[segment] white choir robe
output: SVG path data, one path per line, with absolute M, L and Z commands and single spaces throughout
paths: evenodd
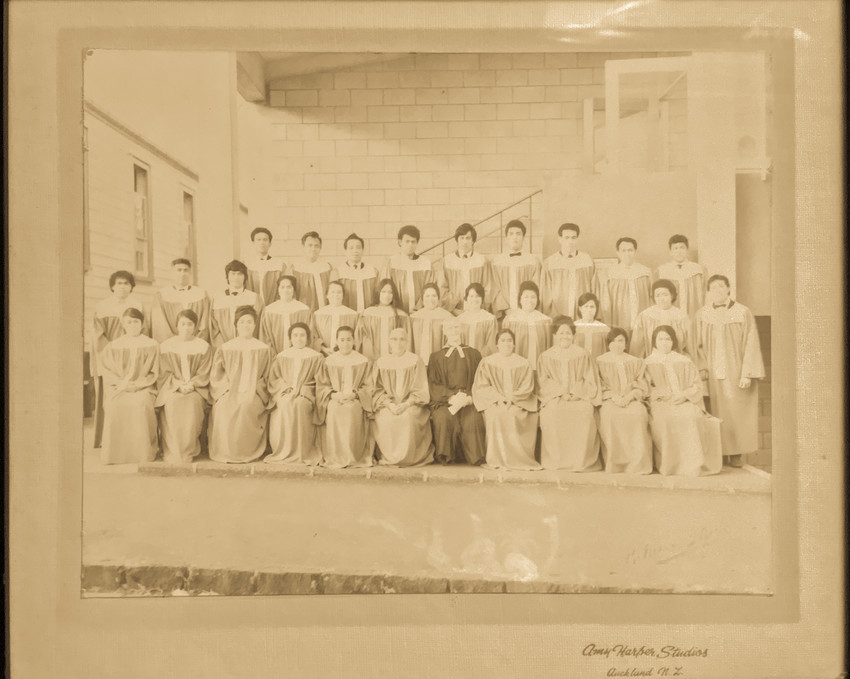
M 650 437 L 648 412 L 644 402 L 648 397 L 649 390 L 643 360 L 625 353 L 618 355 L 608 352 L 596 359 L 600 377 L 602 403 L 599 409 L 599 428 L 605 472 L 613 473 L 651 474 L 653 469 L 652 442 Z M 640 390 L 640 398 L 631 401 L 624 407 L 614 404 L 612 396 L 623 397 L 634 390 Z
M 407 349 L 412 350 L 411 324 L 409 315 L 402 310 L 389 306 L 373 306 L 366 309 L 358 320 L 355 335 L 355 347 L 370 360 L 374 361 L 380 357 L 390 354 L 389 337 L 391 330 L 398 328 L 403 328 L 407 331 L 408 343 Z
M 516 255 L 505 253 L 494 255 L 491 264 L 493 280 L 492 305 L 492 311 L 496 314 L 500 314 L 508 310 L 519 308 L 518 299 L 520 285 L 526 281 L 533 281 L 542 291 L 542 265 L 540 259 L 534 254 L 522 252 Z
M 180 291 L 171 285 L 162 289 L 157 293 L 152 304 L 151 313 L 152 338 L 160 344 L 177 335 L 177 316 L 181 310 L 191 310 L 198 315 L 198 321 L 196 325 L 195 335 L 209 343 L 209 327 L 210 301 L 206 291 L 196 286 L 190 286 Z
M 269 397 L 267 382 L 271 360 L 270 347 L 254 338 L 244 339 L 238 337 L 225 343 L 216 351 L 210 376 L 210 393 L 214 400 L 209 420 L 209 456 L 214 461 L 234 463 L 245 463 L 257 460 L 265 453 L 268 438 L 267 433 L 268 415 L 266 408 Z
M 515 470 L 536 470 L 542 467 L 534 458 L 536 442 L 538 419 L 534 372 L 526 359 L 516 353 L 506 356 L 497 353 L 482 359 L 478 366 L 471 394 L 475 408 L 483 414 L 486 430 L 486 446 L 485 463 L 488 468 Z M 499 404 L 500 401 L 507 401 L 508 405 Z
M 465 311 L 456 318 L 461 324 L 461 330 L 462 344 L 470 346 L 478 350 L 483 357 L 496 352 L 496 340 L 497 324 L 495 316 L 483 309 L 476 311 Z
M 563 315 L 576 319 L 579 315 L 578 300 L 581 295 L 587 292 L 598 293 L 598 285 L 595 264 L 592 258 L 585 252 L 577 251 L 573 257 L 568 257 L 558 251 L 546 259 L 543 264 L 541 296 L 543 312 L 553 317 Z
M 268 344 L 274 356 L 291 346 L 289 335 L 289 330 L 292 325 L 299 322 L 307 324 L 310 329 L 311 344 L 315 347 L 318 341 L 316 329 L 314 325 L 312 312 L 307 305 L 297 300 L 286 302 L 280 299 L 264 309 L 260 324 L 259 340 Z
M 666 355 L 655 350 L 645 361 L 646 373 L 650 389 L 650 429 L 654 445 L 655 466 L 662 475 L 700 476 L 719 473 L 722 467 L 722 455 L 719 438 L 707 435 L 708 430 L 717 424 L 717 420 L 708 416 L 703 409 L 702 385 L 697 368 L 691 359 L 674 351 Z M 687 399 L 684 403 L 674 404 L 670 401 L 677 394 L 683 394 Z
M 445 284 L 440 280 L 429 258 L 425 256 L 417 256 L 414 260 L 399 254 L 390 257 L 383 272 L 382 278 L 389 278 L 394 282 L 401 298 L 399 301 L 400 305 L 408 314 L 422 307 L 422 291 L 425 284 L 430 283 L 437 283 L 441 290 L 445 288 Z
M 600 321 L 585 322 L 577 319 L 575 322 L 576 329 L 575 338 L 575 343 L 579 346 L 587 350 L 591 355 L 595 359 L 607 352 L 607 336 L 610 331 L 610 327 Z
M 371 421 L 373 382 L 371 363 L 365 356 L 355 351 L 346 356 L 336 351 L 324 361 L 317 377 L 317 402 L 320 419 L 323 423 L 318 432 L 323 461 L 322 465 L 329 468 L 370 467 L 373 462 L 374 438 Z M 345 403 L 341 403 L 332 399 L 334 393 L 353 394 L 357 397 Z
M 286 273 L 295 277 L 297 281 L 297 293 L 298 299 L 307 305 L 313 311 L 327 304 L 327 290 L 331 277 L 332 267 L 327 261 L 321 260 L 310 262 L 305 259 L 301 259 L 292 263 L 287 269 Z
M 251 306 L 257 312 L 258 318 L 254 334 L 255 338 L 259 337 L 261 318 L 263 307 L 262 301 L 258 294 L 246 288 L 236 294 L 231 294 L 229 289 L 214 298 L 211 304 L 210 319 L 210 342 L 214 349 L 218 349 L 225 343 L 235 338 L 236 334 L 234 320 L 236 309 L 241 306 Z
M 646 358 L 652 351 L 652 335 L 655 329 L 662 325 L 667 325 L 673 328 L 677 338 L 678 351 L 695 359 L 695 355 L 692 351 L 692 342 L 690 332 L 690 323 L 686 314 L 679 307 L 672 306 L 667 310 L 663 310 L 659 305 L 653 305 L 642 311 L 638 316 L 632 329 L 629 347 L 629 353 L 639 358 Z
M 652 305 L 651 286 L 651 271 L 646 266 L 636 263 L 630 267 L 626 267 L 619 263 L 607 268 L 607 280 L 601 285 L 599 294 L 601 309 L 600 315 L 610 326 L 622 328 L 628 332 L 633 328 L 640 312 Z
M 429 420 L 430 416 L 429 406 L 430 398 L 426 368 L 421 359 L 413 353 L 407 352 L 402 356 L 384 356 L 378 359 L 374 367 L 374 437 L 381 456 L 378 464 L 400 466 L 420 466 L 433 462 L 435 449 Z M 401 414 L 391 414 L 387 404 L 400 404 L 408 402 L 412 404 Z
M 689 334 L 691 338 L 696 338 L 696 313 L 705 305 L 705 297 L 708 275 L 706 267 L 696 262 L 686 261 L 680 265 L 673 262 L 668 262 L 660 265 L 656 271 L 656 280 L 665 279 L 672 281 L 677 289 L 677 298 L 674 304 L 689 316 L 690 322 Z
M 502 323 L 502 328 L 512 330 L 516 338 L 516 353 L 527 359 L 531 365 L 533 370 L 536 369 L 540 355 L 552 345 L 552 321 L 549 317 L 537 310 L 529 312 L 521 310 L 510 310 Z
M 454 320 L 455 316 L 444 308 L 438 307 L 436 309 L 430 310 L 424 308 L 414 312 L 410 317 L 410 332 L 414 354 L 418 355 L 426 366 L 432 353 L 439 350 L 444 345 L 443 328 L 444 322 Z
M 598 375 L 595 363 L 588 352 L 575 344 L 565 350 L 558 347 L 550 348 L 540 356 L 537 373 L 541 406 L 540 422 L 541 430 L 541 463 L 544 468 L 578 472 L 597 471 L 602 468 L 600 457 L 600 442 L 595 415 L 595 407 L 601 403 Z
M 758 449 L 758 380 L 764 378 L 765 372 L 757 328 L 753 314 L 747 307 L 730 300 L 726 307 L 716 308 L 708 304 L 697 313 L 697 334 L 699 367 L 707 370 L 711 413 L 722 420 L 721 431 L 724 455 L 748 454 Z M 739 383 L 742 378 L 749 378 L 753 381 L 748 389 L 739 389 Z
M 267 463 L 302 463 L 317 466 L 321 461 L 321 453 L 316 438 L 316 428 L 320 421 L 316 405 L 316 378 L 323 362 L 322 354 L 309 347 L 299 348 L 289 347 L 278 354 L 272 362 L 268 378 L 269 401 L 267 406 L 270 410 L 269 421 L 269 443 L 272 453 L 263 460 Z
M 441 291 L 441 301 L 444 308 L 456 315 L 460 314 L 463 309 L 463 305 L 466 288 L 472 283 L 479 283 L 483 286 L 485 293 L 481 308 L 489 309 L 492 303 L 494 286 L 490 261 L 482 254 L 474 252 L 463 258 L 456 253 L 448 253 L 438 264 L 442 282 L 444 287 Z
M 279 280 L 285 269 L 285 264 L 282 258 L 267 255 L 264 260 L 257 257 L 247 259 L 245 263 L 248 271 L 245 288 L 258 293 L 264 305 L 267 306 L 278 299 L 278 290 Z
M 159 410 L 160 430 L 164 462 L 169 463 L 191 462 L 201 451 L 200 440 L 207 412 L 212 401 L 209 391 L 209 382 L 213 356 L 212 346 L 198 336 L 186 342 L 177 336 L 164 341 L 160 346 L 158 389 L 155 405 Z M 179 387 L 191 385 L 194 389 L 187 393 L 180 392 Z
M 326 356 L 332 353 L 336 344 L 336 334 L 339 327 L 348 326 L 356 331 L 359 315 L 356 311 L 346 306 L 334 306 L 328 305 L 317 310 L 313 315 L 313 322 L 316 331 L 314 347 Z
M 102 464 L 138 463 L 154 460 L 158 451 L 156 419 L 154 407 L 159 366 L 159 346 L 154 340 L 144 335 L 133 337 L 124 335 L 106 345 L 101 355 L 101 374 L 103 378 L 105 419 L 103 445 L 101 453 Z M 127 386 L 135 390 L 124 391 Z
M 330 280 L 339 282 L 343 285 L 344 291 L 343 305 L 353 309 L 358 313 L 361 313 L 374 303 L 379 274 L 376 268 L 361 262 L 361 267 L 355 268 L 346 262 L 332 269 Z

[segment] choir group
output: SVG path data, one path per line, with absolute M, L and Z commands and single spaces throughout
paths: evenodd
M 191 261 L 173 260 L 174 283 L 158 292 L 149 310 L 133 295 L 134 275 L 118 270 L 109 279 L 112 295 L 98 304 L 94 316 L 93 370 L 97 387 L 95 441 L 105 463 L 153 461 L 161 450 L 165 462 L 189 462 L 205 448 L 212 460 L 227 462 L 301 463 L 335 468 L 461 462 L 498 469 L 593 471 L 698 475 L 718 473 L 724 462 L 740 467 L 743 455 L 757 450 L 758 392 L 754 381 L 765 376 L 755 321 L 749 309 L 730 298 L 729 279 L 688 260 L 688 238 L 677 234 L 669 239 L 671 260 L 654 272 L 636 261 L 637 241 L 627 236 L 615 242 L 619 261 L 599 277 L 592 257 L 578 249 L 580 228 L 570 222 L 559 227 L 560 250 L 543 261 L 524 250 L 526 227 L 515 219 L 505 226 L 506 251 L 491 258 L 475 252 L 476 230 L 466 223 L 456 229 L 457 251 L 434 263 L 416 252 L 421 235 L 415 226 L 404 226 L 398 233 L 399 252 L 380 271 L 363 262 L 364 240 L 353 233 L 344 242 L 346 261 L 335 268 L 321 258 L 322 240 L 314 231 L 302 237 L 304 257 L 287 263 L 270 255 L 272 233 L 261 227 L 251 233 L 257 256 L 246 264 L 235 259 L 224 268 L 228 287 L 212 298 L 192 283 Z

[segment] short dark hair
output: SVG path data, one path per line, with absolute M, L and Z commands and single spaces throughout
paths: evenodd
M 342 291 L 343 295 L 343 305 L 345 302 L 345 287 L 343 283 L 339 280 L 331 280 L 328 284 L 326 292 L 325 290 L 326 295 L 329 290 L 331 285 L 336 285 L 340 287 Z
M 610 344 L 618 337 L 621 336 L 626 339 L 626 343 L 628 346 L 629 337 L 627 332 L 623 328 L 617 327 L 612 327 L 607 335 L 605 342 L 605 347 L 609 348 Z
M 507 328 L 502 328 L 497 334 L 495 340 L 497 344 L 502 335 L 509 334 L 516 345 L 516 338 L 515 334 L 511 329 Z
M 122 318 L 125 317 L 130 317 L 138 319 L 144 323 L 145 318 L 143 312 L 137 308 L 133 306 L 126 308 L 122 314 Z
M 558 236 L 560 237 L 564 231 L 569 230 L 574 231 L 578 237 L 580 234 L 580 227 L 573 223 L 564 223 L 559 226 L 558 231 Z
M 365 241 L 360 236 L 355 233 L 351 233 L 344 241 L 343 247 L 346 249 L 349 241 L 355 240 L 360 242 L 361 246 L 365 248 Z
M 113 290 L 115 283 L 118 279 L 122 279 L 127 281 L 130 285 L 132 290 L 136 284 L 134 274 L 124 270 L 119 270 L 114 272 L 110 275 L 109 282 L 109 289 Z
M 553 336 L 560 327 L 565 325 L 568 326 L 573 334 L 574 336 L 576 333 L 576 327 L 572 317 L 564 315 L 560 315 L 553 319 L 552 328 Z
M 439 299 L 441 295 L 438 283 L 433 282 L 424 283 L 421 294 L 423 298 L 425 290 L 429 289 L 433 289 L 436 293 Z
M 298 300 L 298 282 L 296 277 L 290 274 L 284 274 L 279 277 L 277 282 L 276 287 L 279 290 L 280 283 L 284 280 L 289 280 L 293 288 L 293 295 L 294 299 Z M 279 291 L 278 293 L 278 299 L 279 297 Z
M 171 266 L 173 267 L 179 264 L 183 264 L 191 268 L 192 264 L 190 260 L 186 258 L 177 258 L 171 261 Z
M 538 299 L 537 304 L 535 308 L 539 307 L 540 301 L 540 294 L 539 287 L 532 281 L 523 281 L 520 285 L 517 298 L 517 302 L 518 306 L 522 306 L 521 305 L 520 301 L 524 292 L 528 290 L 532 291 L 536 294 Z
M 678 351 L 678 339 L 675 331 L 670 325 L 660 325 L 653 330 L 652 337 L 652 349 L 656 348 L 656 339 L 658 334 L 663 331 L 667 333 L 672 338 L 672 351 Z
M 485 292 L 484 288 L 482 284 L 477 282 L 471 282 L 467 287 L 464 293 L 464 299 L 467 299 L 470 291 L 475 291 L 483 300 L 485 296 Z
M 234 327 L 242 317 L 246 315 L 250 315 L 256 323 L 259 316 L 253 306 L 249 305 L 243 305 L 238 307 L 237 307 L 234 313 Z
M 654 301 L 654 292 L 660 288 L 664 288 L 670 291 L 672 297 L 672 301 L 675 302 L 677 298 L 678 294 L 675 284 L 671 281 L 667 279 L 660 279 L 651 284 L 651 296 Z
M 337 337 L 333 339 L 338 339 L 340 332 L 350 332 L 354 337 L 355 331 L 351 326 L 345 325 L 337 327 L 336 336 Z
M 198 321 L 198 316 L 196 312 L 191 309 L 183 309 L 176 315 L 176 320 L 178 323 L 181 318 L 185 318 L 189 320 L 197 327 Z
M 416 226 L 412 225 L 404 225 L 398 232 L 397 240 L 400 241 L 406 235 L 413 237 L 417 242 L 420 241 L 421 237 L 420 230 Z
M 600 303 L 598 297 L 594 293 L 590 292 L 586 292 L 579 296 L 577 303 L 577 307 L 580 308 L 590 301 L 593 301 L 596 305 L 596 312 L 594 316 L 594 320 L 598 319 L 599 314 L 601 310 L 600 307 Z
M 469 223 L 464 223 L 457 227 L 455 231 L 454 238 L 456 241 L 462 236 L 469 234 L 473 235 L 472 236 L 473 243 L 477 241 L 477 233 L 474 227 Z
M 301 239 L 301 243 L 303 246 L 308 238 L 314 238 L 318 240 L 320 244 L 322 244 L 322 240 L 320 236 L 317 232 L 313 231 L 309 231 L 304 234 Z
M 298 328 L 306 330 L 308 344 L 311 340 L 311 332 L 309 327 L 306 323 L 302 322 L 296 322 L 289 327 L 288 334 L 289 339 L 291 340 L 293 330 Z
M 253 242 L 257 234 L 265 233 L 269 238 L 270 243 L 273 239 L 272 232 L 271 234 L 270 230 L 264 227 L 258 227 L 253 229 L 250 235 L 250 240 Z
M 243 273 L 247 280 L 248 272 L 247 268 L 244 263 L 239 260 L 233 260 L 225 266 L 225 270 L 226 280 L 229 276 L 229 273 L 234 271 Z
M 724 282 L 727 287 L 731 287 L 729 279 L 725 275 L 719 274 L 715 274 L 710 276 L 707 282 L 707 289 L 710 288 L 711 284 L 716 281 L 720 280 L 720 281 Z
M 631 243 L 634 247 L 636 251 L 638 247 L 637 241 L 631 237 L 621 237 L 616 241 L 615 250 L 619 250 L 620 244 L 624 242 Z
M 507 235 L 509 230 L 513 228 L 520 229 L 524 237 L 526 235 L 527 231 L 525 224 L 521 220 L 516 219 L 509 221 L 505 228 L 505 235 Z
M 679 234 L 675 234 L 668 239 L 668 248 L 677 243 L 683 243 L 687 247 L 689 247 L 689 242 L 687 237 L 683 235 Z

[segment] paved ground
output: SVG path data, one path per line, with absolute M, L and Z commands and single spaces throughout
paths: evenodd
M 412 470 L 310 470 L 301 466 L 248 465 L 230 466 L 208 462 L 173 468 L 160 463 L 103 467 L 93 450 L 85 454 L 83 563 L 89 567 L 131 568 L 145 565 L 253 574 L 311 574 L 325 583 L 323 591 L 334 591 L 331 577 L 394 576 L 445 588 L 445 579 L 554 584 L 568 591 L 693 591 L 766 593 L 770 591 L 770 477 L 760 470 L 726 470 L 720 475 L 693 480 L 604 474 L 504 473 L 461 467 L 429 467 Z

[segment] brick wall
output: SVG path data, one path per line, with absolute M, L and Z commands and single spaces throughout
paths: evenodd
M 478 220 L 543 186 L 546 171 L 577 170 L 582 164 L 582 102 L 587 97 L 604 97 L 604 62 L 612 58 L 655 57 L 656 53 L 625 54 L 589 53 L 531 54 L 438 54 L 416 55 L 331 73 L 320 73 L 274 81 L 270 84 L 272 173 L 273 233 L 284 242 L 277 251 L 298 247 L 298 240 L 305 230 L 315 230 L 324 235 L 326 255 L 340 255 L 342 239 L 353 230 L 368 239 L 367 256 L 380 257 L 396 252 L 395 236 L 400 225 L 413 222 L 423 230 L 423 247 L 448 236 L 459 222 Z

